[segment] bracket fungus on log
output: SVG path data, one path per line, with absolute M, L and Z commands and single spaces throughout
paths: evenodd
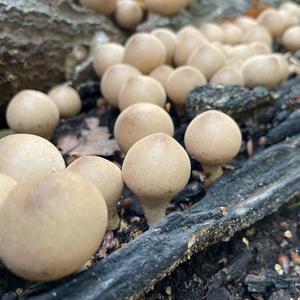
M 259 153 L 248 161 L 240 168 L 227 173 L 215 183 L 201 200 L 191 208 L 181 213 L 174 213 L 168 216 L 158 224 L 140 237 L 96 264 L 96 266 L 84 272 L 58 282 L 33 288 L 18 298 L 22 300 L 27 299 L 35 300 L 66 299 L 78 300 L 84 298 L 110 300 L 119 299 L 120 295 L 125 299 L 136 299 L 146 291 L 150 290 L 154 284 L 174 269 L 178 265 L 195 252 L 205 248 L 214 243 L 223 240 L 228 240 L 235 232 L 247 227 L 271 213 L 300 193 L 300 134 L 282 143 L 275 145 Z

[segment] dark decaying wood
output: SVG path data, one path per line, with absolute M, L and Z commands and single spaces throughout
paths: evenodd
M 169 215 L 156 226 L 124 247 L 105 258 L 94 267 L 84 272 L 58 282 L 40 286 L 26 292 L 20 299 L 46 300 L 51 299 L 110 299 L 137 299 L 139 295 L 148 290 L 159 280 L 192 254 L 216 242 L 229 239 L 235 232 L 247 227 L 276 210 L 300 192 L 300 134 L 272 147 L 260 152 L 245 163 L 241 168 L 228 172 L 214 184 L 203 198 L 191 208 L 181 213 L 174 213 Z

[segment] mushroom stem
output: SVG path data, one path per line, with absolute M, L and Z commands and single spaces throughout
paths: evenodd
M 160 202 L 164 204 L 165 205 L 157 206 L 153 207 L 145 206 L 145 202 L 141 200 L 141 203 L 143 203 L 144 213 L 148 223 L 149 227 L 153 227 L 155 225 L 161 220 L 165 217 L 167 203 L 169 203 L 170 199 L 169 199 L 166 201 L 164 200 Z
M 220 165 L 210 165 L 202 163 L 201 164 L 203 171 L 209 175 L 209 179 L 213 182 L 219 178 L 223 173 L 222 166 Z

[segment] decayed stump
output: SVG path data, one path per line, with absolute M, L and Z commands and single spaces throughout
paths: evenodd
M 105 33 L 108 38 L 118 41 L 124 39 L 123 34 L 113 23 L 109 18 L 98 15 L 76 4 L 71 0 L 58 0 L 54 1 L 44 0 L 0 0 L 0 25 L 1 29 L 0 36 L 0 87 L 1 91 L 0 106 L 4 104 L 10 99 L 13 94 L 22 89 L 36 89 L 46 91 L 52 86 L 65 80 L 66 66 L 66 60 L 67 56 L 72 50 L 74 46 L 83 45 L 83 46 L 90 45 L 92 39 L 95 33 L 99 31 Z
M 235 232 L 247 227 L 271 213 L 300 193 L 300 136 L 298 135 L 282 143 L 272 146 L 256 155 L 248 161 L 239 169 L 229 172 L 213 185 L 205 196 L 191 208 L 181 213 L 174 213 L 168 216 L 156 226 L 124 247 L 116 251 L 89 270 L 58 282 L 42 286 L 26 293 L 19 299 L 33 299 L 37 300 L 56 299 L 121 299 L 137 299 L 139 295 L 148 290 L 159 280 L 192 254 L 216 242 L 229 239 Z

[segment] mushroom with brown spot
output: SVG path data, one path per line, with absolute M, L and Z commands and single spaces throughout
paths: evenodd
M 122 170 L 124 180 L 128 187 L 136 194 L 144 209 L 146 217 L 150 226 L 156 225 L 164 216 L 167 206 L 170 200 L 180 191 L 185 187 L 189 179 L 191 171 L 191 167 L 189 158 L 186 152 L 180 144 L 173 138 L 163 133 L 158 133 L 147 136 L 135 143 L 130 149 L 125 157 Z
M 120 110 L 123 110 L 131 105 L 138 103 L 144 102 L 151 103 L 155 104 L 163 108 L 166 101 L 166 94 L 164 89 L 162 85 L 156 80 L 148 76 L 137 75 L 130 78 L 125 84 L 122 88 L 119 94 L 118 106 Z
M 122 63 L 124 55 L 125 50 L 123 46 L 116 43 L 107 43 L 102 45 L 98 45 L 95 50 L 93 61 L 93 66 L 96 73 L 100 78 L 105 72 L 108 69 L 112 66 L 115 65 Z
M 73 162 L 67 167 L 67 171 L 71 171 L 79 174 L 92 182 L 98 189 L 101 193 L 105 201 L 107 207 L 108 213 L 108 223 L 107 230 L 114 230 L 118 228 L 120 223 L 120 219 L 117 212 L 118 200 L 119 202 L 123 189 L 124 185 L 122 175 L 120 168 L 113 163 L 106 159 L 100 157 L 94 156 L 85 156 L 77 159 Z
M 80 97 L 77 91 L 73 88 L 65 84 L 63 84 L 53 88 L 48 92 L 48 96 L 54 101 L 57 106 L 59 111 L 60 117 L 65 118 L 73 117 L 75 116 L 80 112 L 82 105 Z
M 14 132 L 18 133 L 22 133 L 35 134 L 48 139 L 52 138 L 54 131 L 59 122 L 59 111 L 56 105 L 52 99 L 47 95 L 41 92 L 33 90 L 23 90 L 13 97 L 9 104 L 7 108 L 6 115 L 6 119 L 9 126 Z
M 161 132 L 173 137 L 174 131 L 174 127 L 172 119 L 166 111 L 160 107 L 156 105 L 149 103 L 138 103 L 127 108 L 121 112 L 116 121 L 114 129 L 114 135 L 117 142 L 120 147 L 124 153 L 127 153 L 134 143 L 147 136 L 152 134 Z
M 17 181 L 23 180 L 30 176 L 37 175 L 42 175 L 51 172 L 65 169 L 65 163 L 63 157 L 55 146 L 47 140 L 36 135 L 24 134 L 13 134 L 0 139 L 0 173 L 7 175 Z
M 242 140 L 241 133 L 239 127 L 233 119 L 224 113 L 219 111 L 211 110 L 202 113 L 193 119 L 187 128 L 184 139 L 185 144 L 187 151 L 193 158 L 201 163 L 202 168 L 209 176 L 209 180 L 213 182 L 222 175 L 222 164 L 231 160 L 237 155 L 240 149 Z
M 122 64 L 118 64 L 113 66 L 106 71 L 103 76 L 101 80 L 101 90 L 102 94 L 109 104 L 115 107 L 119 106 L 118 105 L 118 99 L 120 91 L 126 82 L 132 77 L 141 74 L 137 69 L 129 65 Z
M 127 42 L 125 46 L 125 50 L 123 62 L 130 65 L 134 66 L 144 74 L 148 74 L 160 65 L 164 64 L 166 60 L 167 54 L 166 48 L 163 44 L 158 38 L 153 35 L 145 33 L 137 33 L 132 36 Z
M 87 262 L 96 251 L 100 244 L 105 233 L 107 224 L 107 209 L 102 195 L 92 183 L 78 174 L 63 171 L 42 175 L 37 175 L 17 184 L 7 197 L 0 211 L 0 258 L 7 268 L 22 278 L 37 281 L 50 281 L 62 278 L 75 272 Z

